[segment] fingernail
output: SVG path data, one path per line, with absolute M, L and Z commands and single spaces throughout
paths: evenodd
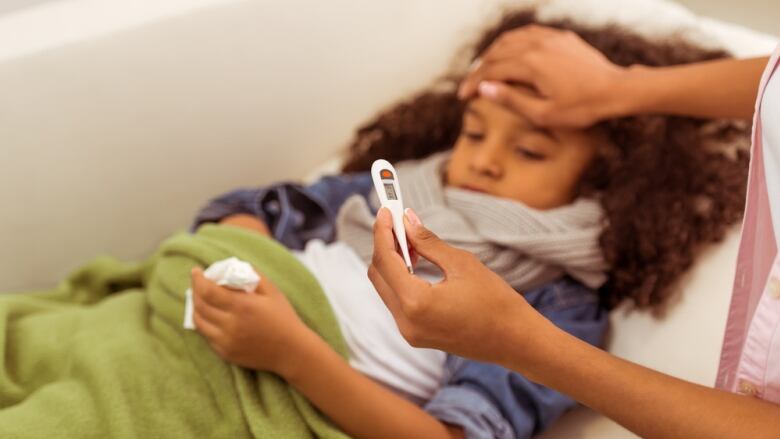
M 478 86 L 479 94 L 484 97 L 491 99 L 497 98 L 498 94 L 498 85 L 495 83 L 486 81 L 482 81 Z
M 405 215 L 411 224 L 416 225 L 420 225 L 422 224 L 419 218 L 414 211 L 410 208 L 406 208 L 404 212 L 405 212 Z

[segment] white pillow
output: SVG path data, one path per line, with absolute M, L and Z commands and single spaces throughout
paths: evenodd
M 618 24 L 641 35 L 652 38 L 660 38 L 679 35 L 692 42 L 705 47 L 724 48 L 739 57 L 770 54 L 777 42 L 775 37 L 739 26 L 699 16 L 675 2 L 663 0 L 524 0 L 513 4 L 536 6 L 541 19 L 568 18 L 587 25 L 600 26 L 608 24 Z

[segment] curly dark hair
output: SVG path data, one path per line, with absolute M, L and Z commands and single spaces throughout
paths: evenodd
M 598 198 L 605 210 L 607 221 L 599 243 L 611 268 L 608 282 L 599 290 L 603 302 L 609 309 L 628 299 L 638 308 L 652 307 L 663 303 L 672 293 L 673 282 L 690 267 L 703 244 L 720 241 L 730 226 L 740 220 L 743 211 L 747 179 L 749 135 L 746 124 L 740 122 L 654 115 L 644 115 L 604 121 L 595 127 L 606 135 L 612 145 L 610 153 L 599 153 L 581 181 L 581 194 Z M 380 157 L 393 161 L 421 158 L 452 147 L 459 135 L 465 103 L 456 98 L 456 86 L 463 76 L 462 72 L 445 75 L 427 90 L 386 110 L 358 130 L 349 150 L 350 155 L 343 168 L 345 172 L 368 170 L 373 160 Z M 534 11 L 523 10 L 505 14 L 498 24 L 487 31 L 475 47 L 474 57 L 478 56 L 504 32 L 532 24 L 541 24 L 574 32 L 618 65 L 669 66 L 727 57 L 724 51 L 703 49 L 676 38 L 653 42 L 614 25 L 600 28 L 587 28 L 566 20 L 539 22 Z

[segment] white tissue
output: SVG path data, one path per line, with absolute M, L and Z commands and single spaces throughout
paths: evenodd
M 231 257 L 214 263 L 204 271 L 204 277 L 215 282 L 219 285 L 227 288 L 250 293 L 255 291 L 259 283 L 261 278 L 247 262 L 242 261 L 235 257 Z M 185 293 L 185 309 L 183 327 L 192 330 L 196 329 L 193 318 L 193 312 L 192 291 L 189 287 Z
M 247 292 L 254 292 L 260 280 L 259 276 L 254 270 L 251 265 L 234 257 L 216 262 L 209 267 L 204 272 L 204 276 L 222 286 Z

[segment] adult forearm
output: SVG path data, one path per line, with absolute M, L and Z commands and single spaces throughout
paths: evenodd
M 602 413 L 643 437 L 654 438 L 780 438 L 780 406 L 688 383 L 617 358 L 562 331 L 535 310 L 507 284 L 472 255 L 448 245 L 408 214 L 405 222 L 407 237 L 420 256 L 434 262 L 446 276 L 442 283 L 430 284 L 408 273 L 396 249 L 390 212 L 383 208 L 378 214 L 374 229 L 374 253 L 369 271 L 369 277 L 396 320 L 402 333 L 413 346 L 448 350 L 458 355 L 504 365 L 543 385 L 562 392 Z
M 532 347 L 513 360 L 508 360 L 508 366 L 524 373 L 535 381 L 565 393 L 614 420 L 642 437 L 653 438 L 683 437 L 692 439 L 701 438 L 780 438 L 780 407 L 757 399 L 721 391 L 680 380 L 618 358 L 591 346 L 561 331 L 547 321 L 538 323 L 536 344 L 528 338 L 527 329 L 513 336 L 524 344 L 507 343 L 511 346 L 524 345 Z
M 617 115 L 627 115 L 648 113 L 667 114 L 708 118 L 731 118 L 748 120 L 752 117 L 761 75 L 768 61 L 767 57 L 747 59 L 728 59 L 678 66 L 657 68 L 638 66 L 627 69 L 622 80 L 618 82 L 612 91 Z
M 324 413 L 337 425 L 351 436 L 358 438 L 449 438 L 462 437 L 460 430 L 454 427 L 447 426 L 417 406 L 395 394 L 355 370 L 324 342 L 316 336 L 310 342 L 310 348 L 306 349 L 304 357 L 297 361 L 298 367 L 284 374 L 287 381 Z

